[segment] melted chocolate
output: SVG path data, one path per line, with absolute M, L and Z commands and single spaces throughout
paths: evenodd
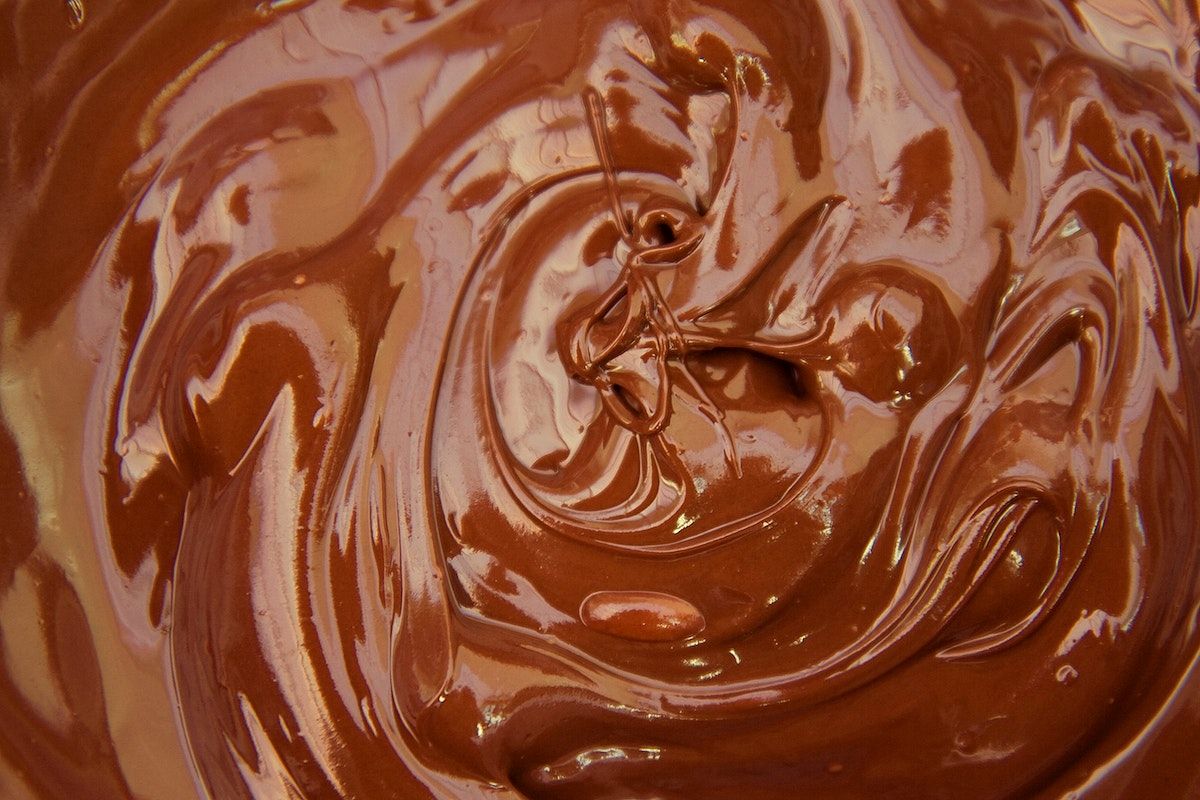
M 19 798 L 529 797 L 538 798 L 1182 797 L 1200 795 L 1200 418 L 1197 23 L 1188 3 L 886 0 L 588 2 L 280 1 L 219 10 L 210 2 L 17 1 L 0 9 L 2 339 L 0 343 L 0 796 Z

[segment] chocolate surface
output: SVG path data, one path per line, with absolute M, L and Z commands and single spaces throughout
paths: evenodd
M 852 0 L 599 2 L 579 0 L 277 0 L 256 6 L 196 0 L 8 0 L 0 9 L 0 798 L 219 798 L 1176 798 L 1200 796 L 1200 389 L 1197 31 L 1194 4 L 1139 0 Z

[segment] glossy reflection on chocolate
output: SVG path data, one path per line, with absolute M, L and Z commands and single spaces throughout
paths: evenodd
M 18 2 L 2 7 L 0 453 L 0 795 L 7 797 L 523 797 L 540 798 L 1183 797 L 1199 793 L 1200 385 L 1197 27 L 1185 3 L 788 0 L 271 2 L 234 11 L 203 2 Z

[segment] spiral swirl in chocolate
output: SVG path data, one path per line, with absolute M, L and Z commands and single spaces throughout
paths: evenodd
M 521 797 L 540 798 L 1183 797 L 1199 791 L 1200 362 L 1196 258 L 1200 237 L 1200 104 L 1195 10 L 1145 1 L 738 0 L 278 1 L 235 12 L 196 2 L 110 4 L 73 0 L 66 9 L 20 3 L 7 9 L 3 174 L 0 485 L 14 528 L 0 546 L 0 791 L 16 797 Z

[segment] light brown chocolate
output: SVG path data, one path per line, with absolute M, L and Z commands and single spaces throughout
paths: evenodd
M 1200 108 L 1195 4 L 1126 0 L 708 0 L 295 1 L 244 4 L 18 0 L 0 9 L 0 798 L 1176 798 L 1200 796 L 1200 324 L 1197 320 Z

